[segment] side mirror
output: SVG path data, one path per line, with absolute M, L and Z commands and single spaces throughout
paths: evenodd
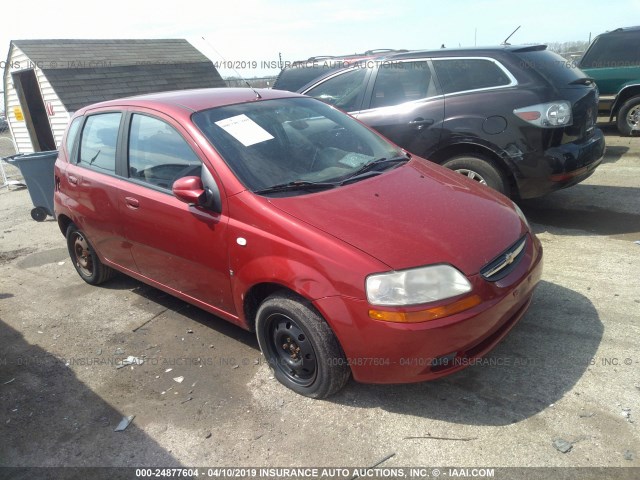
M 191 176 L 186 177 L 180 178 L 173 183 L 172 190 L 173 194 L 180 200 L 190 205 L 201 205 L 204 201 L 206 196 L 201 177 Z

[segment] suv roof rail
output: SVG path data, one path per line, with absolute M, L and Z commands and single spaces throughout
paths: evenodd
M 336 56 L 328 55 L 321 55 L 317 56 L 309 57 L 307 61 L 313 61 L 317 60 L 326 59 L 336 58 Z
M 409 51 L 406 49 L 373 49 L 365 51 L 364 55 L 371 55 L 385 53 L 401 53 Z

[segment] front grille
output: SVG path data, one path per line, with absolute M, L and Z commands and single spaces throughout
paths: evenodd
M 494 282 L 506 277 L 518 264 L 524 255 L 527 239 L 526 235 L 515 243 L 491 261 L 484 267 L 480 271 L 480 273 L 486 280 Z

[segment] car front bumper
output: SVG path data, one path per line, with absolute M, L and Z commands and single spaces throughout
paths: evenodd
M 339 296 L 328 297 L 314 301 L 316 307 L 328 321 L 336 334 L 346 354 L 346 362 L 350 367 L 355 380 L 365 383 L 409 383 L 435 379 L 455 372 L 471 365 L 488 352 L 503 339 L 528 309 L 535 288 L 541 277 L 542 267 L 542 248 L 536 237 L 530 235 L 525 255 L 513 272 L 498 282 L 488 282 L 478 275 L 471 278 L 475 293 L 479 294 L 483 300 L 481 304 L 463 312 L 435 320 L 418 323 L 396 323 L 372 320 L 368 315 L 369 305 L 365 300 Z

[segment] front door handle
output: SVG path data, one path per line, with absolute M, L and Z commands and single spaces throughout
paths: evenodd
M 139 200 L 133 197 L 125 197 L 125 202 L 129 208 L 136 209 L 139 207 Z
M 68 180 L 70 184 L 77 185 L 78 183 L 78 178 L 75 176 L 70 174 L 70 175 L 67 176 Z

